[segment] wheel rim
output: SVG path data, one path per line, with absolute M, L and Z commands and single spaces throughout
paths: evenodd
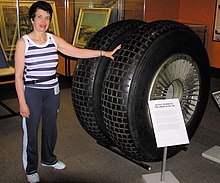
M 199 69 L 191 56 L 184 54 L 175 54 L 169 57 L 162 65 L 158 70 L 154 78 L 150 88 L 150 94 L 148 100 L 154 100 L 165 99 L 178 98 L 180 102 L 184 119 L 186 124 L 192 119 L 195 110 L 199 99 L 201 82 L 200 78 Z

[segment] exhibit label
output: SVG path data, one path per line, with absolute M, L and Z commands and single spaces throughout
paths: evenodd
M 175 145 L 187 144 L 190 142 L 189 141 L 184 121 L 180 104 L 179 99 L 165 99 L 161 100 L 154 100 L 148 101 L 152 121 L 156 140 L 157 145 L 158 149 L 160 147 L 174 146 Z

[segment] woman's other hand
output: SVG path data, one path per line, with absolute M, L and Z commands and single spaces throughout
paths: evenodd
M 30 114 L 29 108 L 27 104 L 25 102 L 24 104 L 20 104 L 20 114 L 22 117 L 29 118 Z

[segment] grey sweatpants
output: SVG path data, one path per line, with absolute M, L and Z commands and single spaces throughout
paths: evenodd
M 60 98 L 59 93 L 55 95 L 54 89 L 37 89 L 25 87 L 25 95 L 26 101 L 30 111 L 30 118 L 23 118 L 22 124 L 23 128 L 23 156 L 22 154 L 23 164 L 24 168 L 27 174 L 32 174 L 37 172 L 38 164 L 38 130 L 40 121 L 42 120 L 41 157 L 41 162 L 47 164 L 54 164 L 57 162 L 57 158 L 54 154 L 54 152 L 57 136 L 57 127 L 56 122 L 57 116 L 58 110 L 59 112 Z

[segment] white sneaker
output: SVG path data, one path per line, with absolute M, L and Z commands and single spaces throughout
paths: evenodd
M 40 181 L 39 174 L 38 173 L 34 173 L 34 174 L 27 175 L 27 179 L 29 183 L 38 183 Z
M 47 164 L 42 163 L 41 162 L 42 166 L 48 167 L 51 167 L 55 169 L 61 170 L 65 168 L 67 166 L 65 164 L 59 161 L 55 164 L 51 165 L 47 165 Z

